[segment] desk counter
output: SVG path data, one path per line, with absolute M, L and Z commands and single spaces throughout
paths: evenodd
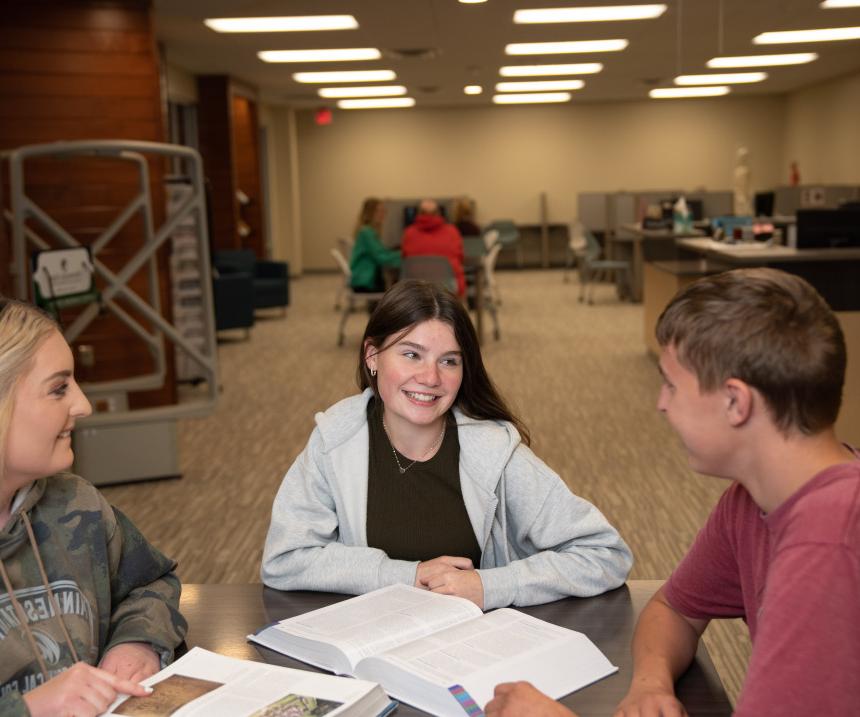
M 188 584 L 183 586 L 181 610 L 189 622 L 188 647 L 198 646 L 233 657 L 316 671 L 313 667 L 247 642 L 246 635 L 269 623 L 338 602 L 349 597 L 327 593 L 275 591 L 257 584 Z M 538 618 L 584 632 L 620 668 L 619 672 L 561 700 L 582 717 L 608 717 L 627 690 L 631 673 L 630 641 L 638 614 L 656 589 L 661 585 L 661 581 L 630 581 L 626 586 L 594 598 L 581 599 L 571 598 L 522 610 Z M 700 646 L 696 660 L 677 684 L 677 692 L 691 717 L 729 717 L 731 706 L 704 646 Z M 425 714 L 407 705 L 401 705 L 395 714 L 404 717 Z

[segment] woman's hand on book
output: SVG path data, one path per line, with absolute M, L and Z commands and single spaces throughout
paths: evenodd
M 123 679 L 114 674 L 79 661 L 70 668 L 24 695 L 24 701 L 33 717 L 54 717 L 58 715 L 75 715 L 79 717 L 94 717 L 104 712 L 120 693 L 140 697 L 148 696 L 152 690 L 129 680 Z
M 576 717 L 576 715 L 562 705 L 538 690 L 528 682 L 521 681 L 512 683 L 503 683 L 496 686 L 493 699 L 485 705 L 484 714 L 488 717 L 521 717 L 525 715 L 532 717 Z
M 441 556 L 437 558 L 419 563 L 416 573 L 415 586 L 443 594 L 459 596 L 470 600 L 483 610 L 483 586 L 480 576 L 473 566 L 472 562 L 469 558 L 453 556 Z

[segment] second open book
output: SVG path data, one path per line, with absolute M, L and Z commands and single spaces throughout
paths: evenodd
M 478 706 L 482 708 L 492 697 L 496 683 L 526 679 L 556 700 L 618 670 L 584 634 L 540 620 L 513 609 L 499 609 L 485 614 L 469 600 L 436 594 L 402 584 L 385 588 L 273 624 L 248 637 L 256 643 L 324 669 L 380 683 L 391 697 L 436 715 L 459 717 Z

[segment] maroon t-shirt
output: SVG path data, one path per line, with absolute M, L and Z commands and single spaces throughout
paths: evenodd
M 736 717 L 860 715 L 860 459 L 823 470 L 769 515 L 764 515 L 742 485 L 735 483 L 724 493 L 693 545 L 664 586 L 667 600 L 678 612 L 695 619 L 741 617 L 748 623 L 753 647 L 748 671 L 735 713 Z

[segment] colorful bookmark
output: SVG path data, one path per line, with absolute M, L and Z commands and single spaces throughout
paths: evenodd
M 484 713 L 468 692 L 460 685 L 453 685 L 447 689 L 457 701 L 464 711 L 470 717 L 484 717 Z

